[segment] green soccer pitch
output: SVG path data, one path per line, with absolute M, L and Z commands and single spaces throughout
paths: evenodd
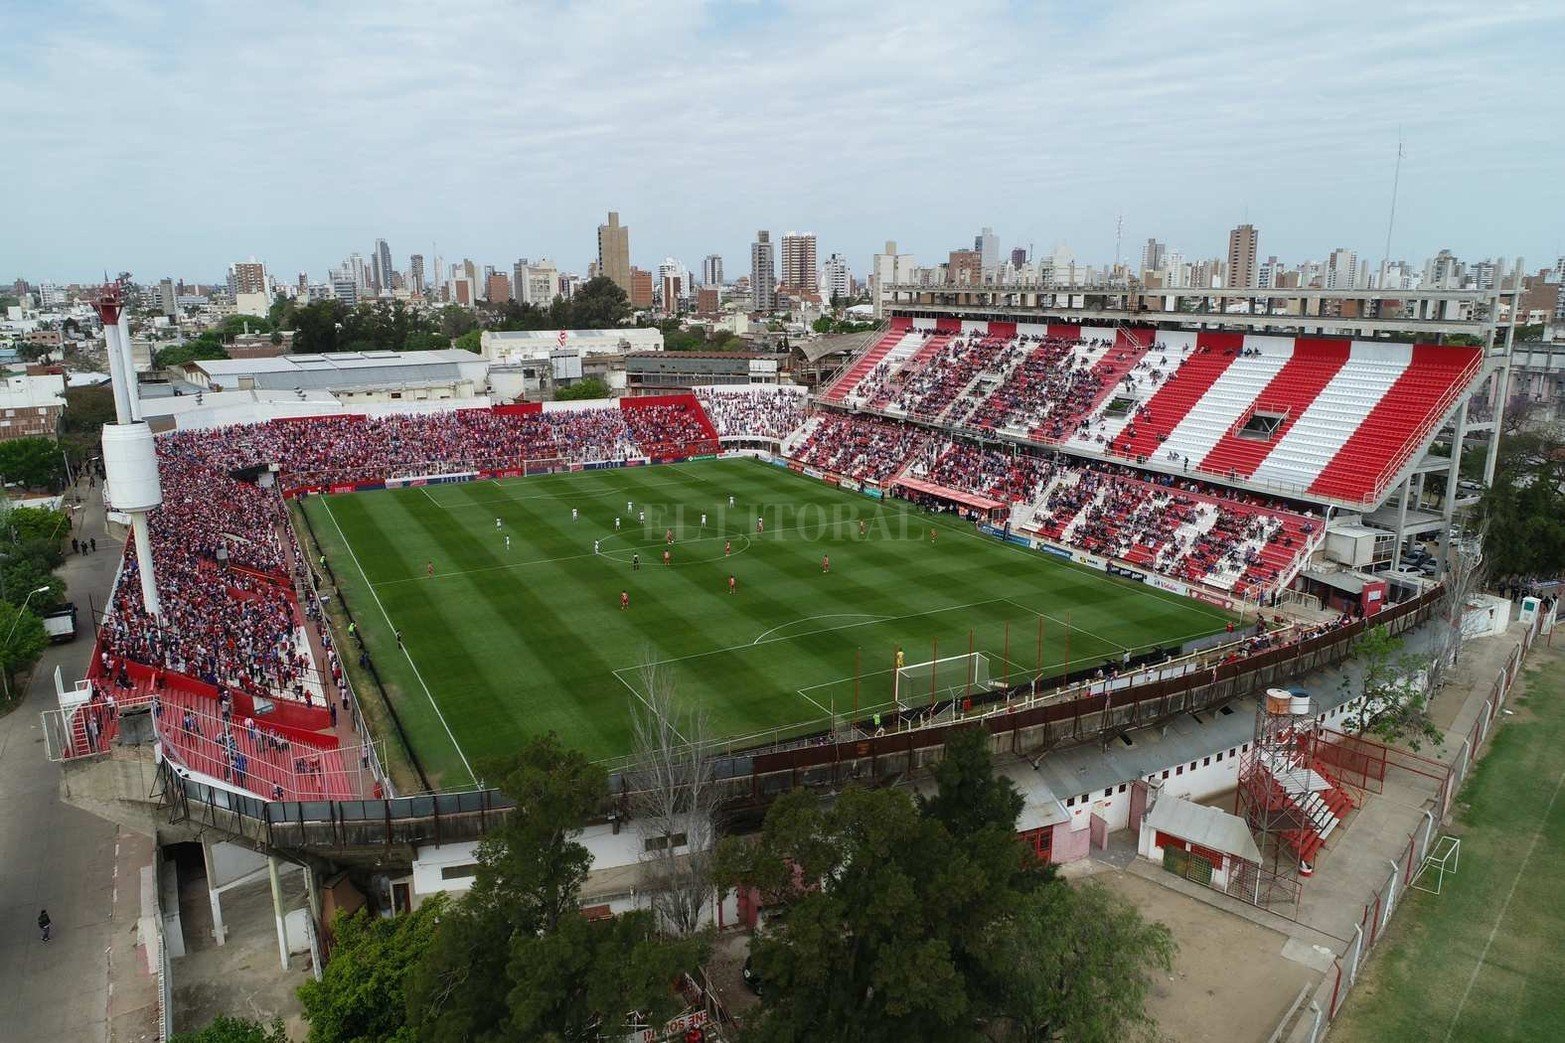
M 876 501 L 749 459 L 618 469 L 308 498 L 303 507 L 332 564 L 418 756 L 446 789 L 472 784 L 472 766 L 549 729 L 596 759 L 629 753 L 631 704 L 640 697 L 644 664 L 658 662 L 671 672 L 678 701 L 704 709 L 714 738 L 757 738 L 858 710 L 861 717 L 893 704 L 896 650 L 903 647 L 906 666 L 980 650 L 993 682 L 1095 663 L 1151 646 L 1172 644 L 1221 630 L 1230 618 L 1215 608 L 979 535 L 970 525 L 896 501 Z M 906 670 L 899 700 L 910 707 L 928 704 L 929 670 L 916 693 Z

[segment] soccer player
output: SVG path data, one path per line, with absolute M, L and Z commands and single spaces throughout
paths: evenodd
M 432 578 L 434 574 L 434 566 L 432 560 L 428 560 L 426 567 L 426 572 L 427 576 Z
M 578 509 L 573 507 L 571 513 L 572 518 L 573 522 L 578 521 Z
M 764 533 L 764 519 L 762 516 L 758 516 L 756 524 L 756 529 L 757 533 Z
M 626 513 L 630 513 L 634 508 L 633 501 L 627 501 L 626 509 Z
M 933 545 L 936 540 L 936 532 L 937 530 L 933 527 L 931 527 L 930 532 L 930 541 Z
M 728 506 L 731 508 L 735 506 L 735 498 L 733 495 L 729 495 L 728 500 Z
M 731 541 L 725 541 L 725 546 L 724 553 L 726 557 L 731 555 Z
M 639 553 L 633 553 L 632 562 L 633 571 L 639 571 L 640 565 Z
M 705 513 L 701 513 L 700 524 L 703 529 L 707 526 L 707 516 Z
M 864 538 L 867 533 L 867 522 L 863 519 L 859 519 L 859 534 L 860 538 Z
M 645 514 L 644 510 L 640 510 L 642 511 L 638 511 L 638 523 L 645 524 Z
M 616 516 L 614 526 L 616 531 L 619 531 L 621 527 L 621 517 Z
M 829 573 L 831 568 L 829 555 L 823 555 L 821 566 L 822 574 Z
M 628 609 L 630 602 L 628 591 L 622 590 L 620 597 L 620 609 L 623 611 Z
M 665 549 L 663 553 L 663 563 L 667 566 L 671 565 L 671 552 Z
M 502 527 L 502 519 L 499 517 L 495 517 L 495 527 L 498 532 Z
M 670 528 L 665 531 L 665 543 L 671 546 L 674 541 L 674 535 L 673 530 Z
M 507 533 L 504 538 L 505 544 L 505 549 L 509 551 L 511 547 L 511 536 Z
M 731 573 L 728 579 L 728 592 L 731 596 L 736 593 L 736 577 Z
M 593 544 L 594 548 L 593 554 L 598 555 L 600 552 L 600 541 L 595 539 Z

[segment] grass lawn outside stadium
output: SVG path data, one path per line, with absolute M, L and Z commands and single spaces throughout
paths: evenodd
M 1223 629 L 1230 617 L 1216 608 L 980 535 L 952 516 L 927 514 L 902 501 L 875 501 L 750 459 L 594 471 L 308 498 L 303 506 L 344 590 L 419 757 L 444 789 L 472 785 L 470 768 L 546 730 L 597 759 L 629 753 L 631 708 L 647 661 L 667 665 L 680 701 L 704 708 L 715 738 L 759 737 L 852 712 L 857 684 L 860 717 L 893 705 L 894 657 L 900 645 L 908 665 L 968 652 L 970 640 L 986 657 L 991 680 L 1024 680 L 1038 669 L 1040 616 L 1044 672 L 1118 658 L 1126 651 L 1171 645 Z M 905 681 L 900 702 L 916 707 L 930 698 Z

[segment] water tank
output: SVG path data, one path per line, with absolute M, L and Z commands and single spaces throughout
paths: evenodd
M 148 511 L 161 503 L 161 489 L 157 469 L 154 437 L 146 422 L 128 424 L 107 424 L 102 429 L 103 458 L 110 502 L 115 509 L 129 512 Z
M 1295 692 L 1291 694 L 1289 711 L 1292 715 L 1301 716 L 1308 716 L 1311 712 L 1311 698 L 1306 694 Z
M 1283 689 L 1273 688 L 1266 691 L 1266 708 L 1268 713 L 1275 714 L 1291 714 L 1291 707 L 1292 693 Z

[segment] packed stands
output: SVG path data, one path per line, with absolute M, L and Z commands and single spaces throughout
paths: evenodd
M 930 434 L 919 428 L 889 420 L 832 413 L 820 416 L 791 453 L 801 464 L 864 481 L 880 482 L 893 476 L 904 468 L 915 455 L 924 452 L 930 440 Z
M 696 395 L 720 437 L 728 438 L 755 438 L 781 440 L 803 425 L 806 396 L 803 388 L 788 386 L 719 385 L 696 390 Z

